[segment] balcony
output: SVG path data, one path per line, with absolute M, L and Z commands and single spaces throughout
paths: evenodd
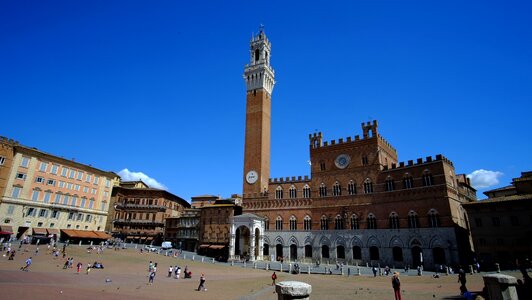
M 113 222 L 114 224 L 127 225 L 148 225 L 155 226 L 164 227 L 164 223 L 163 221 L 151 220 L 128 219 L 114 219 Z
M 128 210 L 126 209 L 141 210 L 145 210 L 166 211 L 167 207 L 162 205 L 148 205 L 142 204 L 122 203 L 119 202 L 115 204 L 116 209 L 121 209 Z

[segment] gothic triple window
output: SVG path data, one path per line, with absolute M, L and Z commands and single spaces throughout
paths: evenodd
M 283 190 L 281 186 L 279 186 L 276 188 L 275 195 L 275 199 L 283 199 Z
M 342 230 L 344 227 L 344 222 L 343 218 L 339 215 L 337 215 L 335 219 L 335 230 Z
M 311 194 L 310 191 L 310 187 L 306 184 L 303 188 L 303 198 L 310 198 Z
M 431 172 L 427 170 L 426 169 L 423 173 L 422 179 L 423 181 L 423 186 L 429 186 L 433 185 L 433 178 Z
M 327 195 L 327 189 L 324 183 L 321 183 L 319 189 L 319 196 L 322 197 L 326 197 Z
M 370 213 L 367 218 L 367 229 L 375 229 L 377 228 L 376 223 L 376 219 L 374 215 Z
M 335 184 L 333 186 L 333 196 L 340 196 L 341 194 L 341 187 L 339 183 L 340 182 L 335 182 Z
M 292 215 L 289 220 L 290 230 L 297 230 L 297 221 L 296 217 Z
M 372 181 L 368 178 L 364 181 L 364 193 L 367 194 L 373 193 L 373 185 Z
M 304 218 L 304 230 L 311 230 L 311 220 L 310 216 L 306 215 Z
M 355 195 L 357 193 L 356 186 L 355 182 L 352 180 L 350 180 L 348 184 L 348 194 L 351 195 Z
M 438 212 L 434 209 L 431 209 L 428 214 L 429 227 L 434 227 L 432 228 L 439 227 L 440 227 L 440 223 L 439 216 Z
M 320 229 L 323 230 L 327 230 L 329 229 L 328 222 L 328 218 L 324 215 L 323 215 L 320 220 Z
M 354 230 L 359 229 L 359 223 L 357 215 L 353 214 L 351 217 L 351 229 Z
M 403 183 L 404 189 L 409 189 L 413 188 L 413 180 L 412 176 L 408 173 L 406 173 L 403 179 Z
M 386 178 L 385 185 L 385 191 L 393 191 L 394 189 L 394 183 L 393 179 L 389 176 Z
M 292 185 L 289 190 L 289 197 L 292 199 L 297 198 L 297 190 L 295 186 L 293 185 Z
M 265 226 L 265 230 L 269 230 L 270 229 L 269 226 L 269 219 L 267 218 L 265 218 L 264 222 Z
M 410 228 L 414 229 L 419 228 L 419 220 L 418 216 L 414 211 L 410 211 L 408 215 L 408 224 L 409 228 Z
M 389 217 L 389 228 L 392 229 L 399 229 L 400 227 L 399 222 L 399 218 L 397 214 L 398 213 L 392 212 Z
M 279 215 L 276 219 L 275 226 L 276 226 L 276 230 L 283 230 L 283 221 L 281 217 Z

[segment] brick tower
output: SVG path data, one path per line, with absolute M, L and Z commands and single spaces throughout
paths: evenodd
M 254 36 L 250 42 L 250 63 L 245 66 L 244 77 L 246 84 L 247 95 L 246 98 L 246 125 L 245 138 L 243 192 L 244 198 L 248 195 L 267 191 L 270 172 L 270 146 L 271 124 L 271 96 L 275 82 L 274 77 L 274 71 L 270 65 L 271 44 L 261 28 L 257 36 Z

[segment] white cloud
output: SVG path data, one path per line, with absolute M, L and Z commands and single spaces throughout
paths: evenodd
M 481 169 L 479 169 L 467 175 L 468 178 L 470 178 L 472 186 L 477 189 L 481 189 L 490 187 L 499 184 L 499 179 L 504 173 L 497 171 L 492 171 Z
M 141 180 L 149 186 L 149 187 L 154 188 L 160 189 L 167 190 L 167 188 L 164 184 L 160 183 L 156 180 L 141 172 L 131 172 L 126 168 L 117 173 L 122 179 L 124 181 L 134 181 Z

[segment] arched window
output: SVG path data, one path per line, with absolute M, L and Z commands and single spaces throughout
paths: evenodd
M 255 62 L 256 62 L 258 61 L 260 56 L 259 53 L 260 55 L 259 49 L 257 49 L 256 48 L 255 53 L 254 57 L 255 55 L 254 59 L 255 57 Z
M 398 229 L 400 228 L 399 223 L 399 218 L 397 214 L 398 213 L 392 212 L 389 217 L 389 228 L 392 229 Z
M 368 178 L 364 181 L 364 193 L 367 194 L 373 193 L 373 185 L 372 181 Z
M 431 209 L 428 214 L 429 227 L 440 227 L 440 223 L 439 216 L 438 212 L 434 209 Z
M 310 188 L 307 183 L 303 188 L 303 198 L 310 198 L 311 194 L 310 192 Z
M 359 223 L 358 218 L 356 214 L 353 214 L 351 217 L 351 229 L 354 230 L 359 229 Z
M 341 194 L 341 187 L 339 183 L 340 182 L 335 182 L 335 184 L 333 186 L 333 196 L 340 196 Z
M 404 189 L 409 189 L 413 188 L 413 180 L 412 176 L 408 173 L 406 173 L 403 178 L 403 185 Z
M 265 230 L 269 230 L 269 219 L 266 217 L 264 221 L 265 225 Z
M 385 191 L 393 191 L 394 189 L 394 182 L 392 178 L 390 177 L 392 176 L 388 176 L 386 179 L 385 184 Z
M 292 199 L 297 198 L 297 190 L 295 186 L 293 185 L 292 185 L 289 190 L 289 197 Z
M 375 216 L 371 213 L 370 213 L 367 218 L 367 229 L 375 229 L 377 228 L 376 224 L 376 220 Z
M 319 193 L 320 197 L 326 197 L 327 195 L 327 189 L 324 183 L 321 183 L 319 189 Z
M 416 229 L 414 228 L 419 228 L 419 219 L 417 213 L 413 212 L 415 211 L 410 211 L 408 215 L 408 224 L 409 228 Z
M 338 245 L 336 251 L 337 249 L 336 257 L 340 259 L 345 259 L 345 249 L 343 245 Z
M 423 173 L 422 179 L 423 181 L 423 186 L 429 186 L 433 185 L 433 177 L 429 170 L 425 170 Z
M 335 230 L 342 230 L 344 227 L 344 223 L 343 219 L 341 215 L 337 215 L 335 219 Z
M 304 218 L 304 230 L 311 230 L 311 217 L 307 215 Z
M 276 230 L 282 230 L 283 228 L 283 221 L 281 217 L 279 215 L 276 219 Z
M 328 222 L 328 218 L 324 215 L 323 215 L 320 220 L 320 229 L 323 230 L 327 230 L 329 229 Z
M 276 188 L 275 195 L 275 199 L 283 199 L 283 190 L 281 186 L 279 186 Z
M 357 193 L 356 186 L 355 182 L 352 180 L 350 180 L 348 184 L 348 194 L 351 195 L 355 195 Z
M 289 222 L 290 224 L 290 230 L 297 230 L 297 221 L 296 217 L 292 215 L 290 218 Z

